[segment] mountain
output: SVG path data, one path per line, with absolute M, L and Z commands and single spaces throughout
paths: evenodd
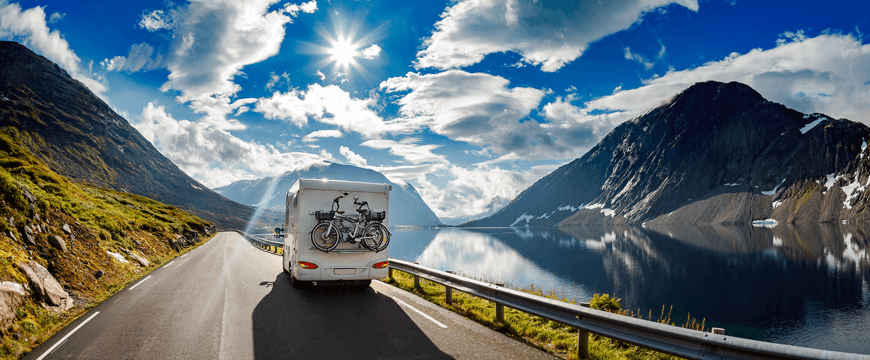
M 618 126 L 587 153 L 539 180 L 492 216 L 464 224 L 470 226 L 569 225 L 648 222 L 666 224 L 695 223 L 745 223 L 770 218 L 780 222 L 830 222 L 844 220 L 863 221 L 869 218 L 864 206 L 867 200 L 864 190 L 870 175 L 870 157 L 865 156 L 866 140 L 870 138 L 870 127 L 844 119 L 836 120 L 822 114 L 803 114 L 766 100 L 746 84 L 711 82 L 694 84 L 658 107 Z
M 244 228 L 253 212 L 252 208 L 234 202 L 214 192 L 187 175 L 160 153 L 139 132 L 82 84 L 55 64 L 15 42 L 1 41 L 0 46 L 0 129 L 14 133 L 30 151 L 57 173 L 75 180 L 91 183 L 98 186 L 148 197 L 186 210 L 223 228 Z
M 407 183 L 402 185 L 391 182 L 382 174 L 373 170 L 361 168 L 354 166 L 325 162 L 319 165 L 314 165 L 306 169 L 298 169 L 294 171 L 285 173 L 277 177 L 269 177 L 261 179 L 237 181 L 226 186 L 214 189 L 218 193 L 237 202 L 253 206 L 265 206 L 266 208 L 283 212 L 285 205 L 285 196 L 290 187 L 300 178 L 308 178 L 383 183 L 392 185 L 390 196 L 389 220 L 391 225 L 404 225 L 425 226 L 442 225 L 441 221 L 422 199 L 414 187 Z

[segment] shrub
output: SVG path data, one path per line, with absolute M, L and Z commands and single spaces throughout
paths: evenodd
M 622 309 L 621 307 L 620 298 L 611 297 L 609 294 L 594 294 L 590 302 L 590 306 L 591 308 L 610 312 L 620 314 Z

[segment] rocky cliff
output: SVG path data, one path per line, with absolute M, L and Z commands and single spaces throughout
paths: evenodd
M 185 209 L 224 228 L 244 228 L 253 211 L 250 207 L 236 203 L 212 191 L 187 175 L 160 153 L 138 131 L 81 83 L 73 79 L 57 65 L 15 42 L 0 41 L 0 129 L 14 129 L 27 148 L 56 172 L 75 180 L 88 182 L 99 186 L 144 196 Z
M 541 179 L 493 216 L 466 224 L 473 226 L 572 225 L 614 223 L 745 223 L 768 218 L 786 222 L 824 222 L 865 219 L 863 185 L 870 174 L 864 152 L 870 129 L 862 124 L 843 119 L 834 119 L 822 114 L 803 114 L 767 100 L 748 86 L 738 83 L 705 82 L 693 85 L 658 107 L 617 127 L 589 152 Z

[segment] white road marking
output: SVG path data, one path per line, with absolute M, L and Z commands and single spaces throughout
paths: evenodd
M 152 276 L 150 275 L 135 285 L 129 288 L 129 290 L 131 290 L 133 289 L 150 278 Z
M 100 312 L 98 311 L 91 316 L 80 324 L 74 329 L 65 336 L 59 341 L 40 356 L 37 360 L 41 360 L 54 351 L 56 347 L 57 347 L 66 341 L 67 338 L 69 337 L 88 322 L 96 316 Z
M 447 326 L 436 320 L 430 316 L 426 314 L 412 306 L 397 298 L 393 296 L 391 296 L 396 302 L 409 308 L 413 310 L 424 317 L 433 322 L 437 325 L 443 328 L 447 328 Z
M 119 296 L 118 299 L 116 299 L 113 303 L 113 304 L 118 302 L 122 297 Z
M 173 264 L 174 262 L 174 260 L 164 266 L 165 267 L 167 267 Z
M 188 255 L 188 253 L 186 253 L 180 257 L 178 258 L 182 258 Z

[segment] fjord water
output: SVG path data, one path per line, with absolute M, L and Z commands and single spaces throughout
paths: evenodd
M 745 226 L 719 226 L 655 228 L 651 227 L 578 227 L 449 229 L 394 229 L 389 251 L 391 257 L 415 262 L 442 270 L 452 270 L 474 277 L 521 287 L 531 285 L 553 290 L 569 299 L 586 302 L 596 293 L 608 293 L 622 299 L 623 308 L 638 309 L 646 316 L 651 310 L 656 320 L 666 305 L 665 314 L 673 306 L 671 318 L 677 325 L 685 322 L 687 313 L 710 326 L 723 327 L 730 335 L 778 343 L 857 353 L 870 354 L 870 270 L 870 234 L 860 226 L 834 225 L 793 226 L 781 224 L 772 228 Z

